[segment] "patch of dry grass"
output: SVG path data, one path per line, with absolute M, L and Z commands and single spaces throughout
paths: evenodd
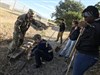
M 14 27 L 14 24 L 18 16 L 18 15 L 16 15 L 16 12 L 12 11 L 0 7 L 0 37 L 1 39 L 9 39 L 12 38 L 13 30 L 14 29 L 13 27 Z M 43 36 L 45 35 L 45 36 L 49 36 L 50 37 L 53 34 L 54 30 L 51 29 L 51 27 L 48 28 L 47 30 L 43 30 L 43 31 L 37 31 L 35 30 L 31 26 L 28 31 L 27 31 L 26 36 L 28 36 L 28 37 L 32 37 L 33 35 L 37 33 L 41 34 Z M 56 38 L 58 32 L 56 30 L 55 35 L 53 35 L 54 38 Z M 64 33 L 65 35 L 64 35 L 64 38 L 68 35 L 68 33 Z M 17 13 L 18 14 L 18 13 Z
M 6 37 L 10 38 L 12 34 L 13 30 L 13 26 L 15 21 L 17 17 L 17 15 L 12 15 L 14 14 L 9 13 L 9 11 L 7 11 L 7 10 L 0 7 L 0 36 L 5 37 Z
M 14 27 L 14 24 L 18 16 L 19 15 L 13 14 L 12 15 L 12 11 L 5 9 L 0 7 L 0 38 L 2 39 L 7 38 L 5 39 L 9 38 L 7 39 L 12 38 L 13 31 Z M 34 29 L 30 27 L 30 29 L 29 29 L 27 34 L 29 35 L 33 35 L 33 34 L 35 30 Z M 14 13 L 14 12 L 13 11 L 13 13 Z

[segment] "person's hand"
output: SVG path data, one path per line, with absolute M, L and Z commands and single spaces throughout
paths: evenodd
M 27 60 L 30 60 L 31 58 L 31 51 L 29 51 L 27 56 Z
M 79 23 L 79 27 L 86 27 L 87 26 L 87 22 L 85 21 L 80 21 Z
M 41 27 L 39 27 L 40 32 L 42 30 L 44 29 Z

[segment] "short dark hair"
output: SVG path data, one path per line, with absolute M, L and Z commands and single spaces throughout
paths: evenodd
M 28 13 L 33 14 L 34 14 L 33 10 L 31 8 L 30 10 L 29 8 Z
M 33 40 L 38 40 L 36 39 L 41 40 L 41 35 L 40 34 L 36 34 L 33 36 Z
M 87 8 L 83 10 L 82 14 L 86 12 L 92 12 L 92 16 L 96 18 L 100 17 L 99 16 L 99 12 L 98 9 L 94 6 L 88 6 Z
M 78 24 L 78 21 L 76 20 L 72 21 L 76 24 Z

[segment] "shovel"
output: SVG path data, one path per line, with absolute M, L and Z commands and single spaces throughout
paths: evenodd
M 61 45 L 56 47 L 55 50 L 55 52 L 58 52 L 61 48 L 64 43 L 69 39 L 70 35 L 72 35 L 72 34 L 75 30 L 72 31 L 72 33 L 71 31 L 69 35 Z
M 69 37 L 65 39 L 63 43 L 59 46 L 58 45 L 55 49 L 55 52 L 58 52 L 66 41 L 70 38 Z
M 64 75 L 68 75 L 71 65 L 75 57 L 76 53 L 77 52 L 75 48 L 79 40 L 85 29 L 86 28 L 82 28 L 80 33 L 78 37 L 74 46 L 72 50 L 72 52 L 71 52 L 69 57 L 71 58 L 68 66 L 66 70 L 66 74 Z

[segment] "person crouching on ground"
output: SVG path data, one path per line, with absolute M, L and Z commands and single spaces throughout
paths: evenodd
M 41 38 L 41 35 L 37 34 L 35 35 L 34 35 L 33 39 L 37 45 L 32 49 L 32 51 L 35 57 L 36 65 L 35 63 L 34 67 L 37 68 L 41 67 L 42 63 L 42 61 L 51 61 L 53 58 L 53 51 L 51 45 L 45 40 Z

